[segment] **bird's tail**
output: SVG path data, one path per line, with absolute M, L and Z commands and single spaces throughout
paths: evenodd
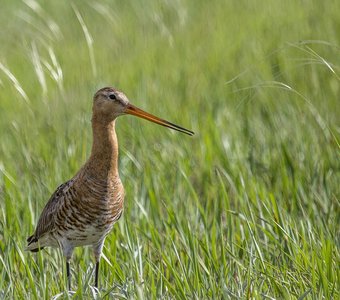
M 37 252 L 43 249 L 45 247 L 40 247 L 39 244 L 38 239 L 33 235 L 27 238 L 27 240 L 28 244 L 26 248 L 25 247 L 25 251 Z

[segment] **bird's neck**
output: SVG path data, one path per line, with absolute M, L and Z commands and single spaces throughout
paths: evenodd
M 118 142 L 115 130 L 115 120 L 108 122 L 100 122 L 94 118 L 92 119 L 93 141 L 91 155 L 87 163 L 87 171 L 91 173 L 91 176 L 98 179 L 105 180 L 118 176 Z

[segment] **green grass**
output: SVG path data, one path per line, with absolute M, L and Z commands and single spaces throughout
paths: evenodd
M 133 103 L 148 111 L 195 131 L 196 135 L 192 138 L 132 117 L 122 117 L 116 122 L 120 145 L 120 174 L 126 189 L 125 213 L 106 240 L 101 269 L 100 293 L 96 298 L 142 299 L 338 299 L 340 287 L 339 249 L 340 243 L 340 120 L 340 6 L 338 1 L 143 1 L 72 1 L 13 1 L 5 0 L 0 9 L 0 158 L 0 299 L 49 299 L 65 291 L 64 261 L 59 251 L 48 248 L 37 255 L 24 252 L 27 236 L 32 233 L 42 208 L 57 185 L 72 177 L 89 155 L 92 139 L 90 127 L 92 95 L 100 87 L 111 85 L 123 90 Z M 90 249 L 75 250 L 72 266 L 74 299 L 92 298 L 93 262 Z M 57 299 L 68 298 L 66 292 Z

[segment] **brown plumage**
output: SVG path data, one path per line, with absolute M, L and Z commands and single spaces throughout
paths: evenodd
M 61 247 L 66 259 L 68 283 L 70 289 L 70 261 L 74 247 L 92 245 L 96 262 L 95 275 L 95 286 L 98 287 L 98 279 L 99 263 L 105 238 L 122 214 L 124 201 L 124 189 L 118 173 L 118 143 L 115 131 L 115 123 L 118 116 L 126 114 L 134 115 L 193 136 L 193 132 L 145 112 L 132 105 L 124 94 L 110 87 L 106 87 L 97 91 L 93 100 L 93 114 L 92 119 L 93 141 L 91 154 L 88 160 L 73 178 L 59 186 L 47 203 L 40 217 L 34 234 L 27 239 L 28 245 L 26 249 L 35 252 L 46 247 Z

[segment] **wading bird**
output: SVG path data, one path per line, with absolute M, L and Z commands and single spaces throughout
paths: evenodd
M 28 244 L 27 249 L 33 252 L 37 252 L 45 247 L 60 247 L 66 259 L 66 267 L 68 286 L 69 290 L 71 286 L 70 273 L 70 261 L 74 247 L 92 245 L 95 259 L 95 287 L 98 287 L 99 263 L 105 238 L 122 214 L 124 199 L 124 189 L 118 173 L 118 143 L 115 131 L 115 123 L 118 116 L 129 114 L 142 118 L 192 136 L 193 132 L 150 114 L 130 104 L 125 94 L 111 87 L 105 87 L 96 92 L 93 99 L 93 112 L 92 119 L 93 141 L 91 154 L 88 160 L 73 178 L 59 186 L 48 201 L 40 217 L 34 234 L 27 239 Z

